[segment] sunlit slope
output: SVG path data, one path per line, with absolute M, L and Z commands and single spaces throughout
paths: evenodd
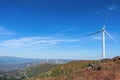
M 93 60 L 90 61 L 86 60 L 83 60 L 79 61 L 75 61 L 65 64 L 60 65 L 52 70 L 48 72 L 41 74 L 38 75 L 33 77 L 33 78 L 27 80 L 38 80 L 36 79 L 40 80 L 39 79 L 41 80 L 45 78 L 45 79 L 48 78 L 52 78 L 50 79 L 57 77 L 55 78 L 62 76 L 66 76 L 70 75 L 79 70 L 81 70 L 88 66 L 88 64 L 93 63 L 97 63 L 97 61 L 91 61 Z
M 44 76 L 35 76 L 32 78 L 28 80 L 120 80 L 120 58 L 119 56 L 111 59 L 106 59 L 98 61 L 74 61 L 67 64 L 65 64 L 61 65 L 54 69 L 50 72 L 49 71 L 49 76 L 47 72 L 46 75 L 47 76 L 42 77 Z
M 57 64 L 39 64 L 41 65 L 37 65 L 27 68 L 26 71 L 26 75 L 30 78 L 38 75 L 49 71 L 54 69 L 54 68 L 58 66 Z

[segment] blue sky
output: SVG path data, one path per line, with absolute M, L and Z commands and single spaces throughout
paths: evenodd
M 52 59 L 50 58 L 58 59 L 62 58 L 63 59 L 100 59 L 102 55 L 102 46 L 101 33 L 91 36 L 86 36 L 86 34 L 102 29 L 103 26 L 106 25 L 106 30 L 118 41 L 116 42 L 112 41 L 107 35 L 106 38 L 106 57 L 111 58 L 109 57 L 119 56 L 120 54 L 120 22 L 120 1 L 116 0 L 0 0 L 0 56 L 13 56 L 29 58 L 43 58 Z M 108 16 L 107 18 L 105 17 Z

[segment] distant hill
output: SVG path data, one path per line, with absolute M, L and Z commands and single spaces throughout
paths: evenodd
M 15 70 L 25 68 L 28 66 L 34 65 L 36 62 L 36 64 L 41 62 L 40 61 L 39 59 L 29 59 L 25 58 L 13 57 L 5 56 L 1 56 L 0 59 L 0 71 L 6 72 L 7 71 Z M 42 61 L 42 60 L 41 59 L 41 61 Z
M 48 61 L 45 59 L 33 59 L 25 58 L 15 57 L 5 56 L 1 56 L 0 59 L 0 71 L 4 72 L 11 71 L 19 69 L 23 69 L 29 67 L 29 66 L 33 66 L 39 64 L 49 63 L 56 64 L 56 59 L 49 59 Z M 57 64 L 67 63 L 68 62 L 72 60 L 68 60 L 60 59 L 58 61 L 57 59 Z
M 38 74 L 42 74 L 46 72 L 50 71 L 54 68 L 61 64 L 64 64 L 71 61 L 72 60 L 57 59 L 59 60 L 53 59 L 48 59 L 50 60 L 42 59 L 33 59 L 25 58 L 13 57 L 5 56 L 1 56 L 0 59 L 0 80 L 24 80 L 28 77 L 25 76 L 32 77 L 33 77 L 37 75 Z
M 10 64 L 23 63 L 36 61 L 38 59 L 33 59 L 23 58 L 15 57 L 5 56 L 1 56 L 0 59 L 0 64 Z
M 36 75 L 44 73 L 49 71 L 53 69 L 59 65 L 61 64 L 51 64 L 45 63 L 43 64 L 39 64 L 28 67 L 25 69 L 19 70 L 21 69 L 6 72 L 0 72 L 0 80 L 27 80 L 25 79 L 30 78 L 36 76 Z
M 116 56 L 118 57 L 115 57 L 111 59 L 106 59 L 95 61 L 74 61 L 66 64 L 60 65 L 52 70 L 48 72 L 46 72 L 42 74 L 41 73 L 36 75 L 31 78 L 27 79 L 28 80 L 120 80 L 120 56 Z

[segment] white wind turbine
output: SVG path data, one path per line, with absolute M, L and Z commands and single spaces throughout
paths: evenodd
M 106 54 L 105 41 L 106 38 L 104 37 L 106 37 L 105 34 L 109 36 L 109 37 L 115 41 L 116 41 L 105 29 L 105 25 L 102 29 L 96 32 L 95 32 L 88 34 L 88 36 L 91 35 L 98 34 L 96 33 L 101 33 L 102 31 L 102 59 L 105 59 L 106 58 Z

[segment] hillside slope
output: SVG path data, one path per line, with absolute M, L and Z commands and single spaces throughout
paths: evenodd
M 26 74 L 28 77 L 32 77 L 37 75 L 40 74 L 47 72 L 58 66 L 60 64 L 49 64 L 45 63 L 47 64 L 40 64 L 30 67 L 26 69 Z
M 32 78 L 27 80 L 120 80 L 120 58 L 119 56 L 111 59 L 106 59 L 98 61 L 77 61 L 71 62 L 67 64 L 61 65 L 53 70 L 51 72 L 49 75 L 49 76 L 42 78 L 39 76 L 35 76 Z

